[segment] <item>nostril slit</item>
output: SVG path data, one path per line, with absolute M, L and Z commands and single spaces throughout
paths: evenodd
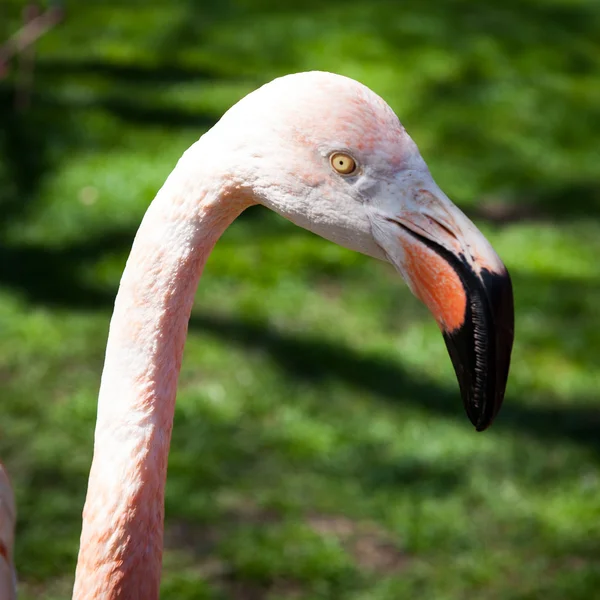
M 457 235 L 447 226 L 445 224 L 430 217 L 429 216 L 429 221 L 435 225 L 439 226 L 439 227 L 447 233 L 453 240 L 458 241 Z

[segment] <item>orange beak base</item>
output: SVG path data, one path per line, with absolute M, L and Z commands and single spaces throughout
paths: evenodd
M 507 381 L 514 335 L 514 314 L 512 284 L 508 271 L 504 268 L 498 274 L 482 267 L 477 274 L 462 254 L 457 255 L 399 222 L 394 222 L 420 243 L 404 245 L 416 294 L 429 308 L 440 325 L 457 377 L 466 413 L 478 432 L 490 427 L 502 404 Z

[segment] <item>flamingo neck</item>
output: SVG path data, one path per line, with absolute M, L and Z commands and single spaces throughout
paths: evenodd
M 122 278 L 111 321 L 99 398 L 93 458 L 83 516 L 83 525 L 73 598 L 77 600 L 101 598 L 108 600 L 119 598 L 152 600 L 158 598 L 163 544 L 164 494 L 177 384 L 190 313 L 201 272 L 213 246 L 230 223 L 250 204 L 232 177 L 214 175 L 214 170 L 201 166 L 211 162 L 203 149 L 202 139 L 185 153 L 149 208 L 138 231 Z

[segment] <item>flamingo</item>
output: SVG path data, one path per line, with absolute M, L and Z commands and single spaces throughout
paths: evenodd
M 6 470 L 0 462 L 0 598 L 3 600 L 16 600 L 16 580 L 13 562 L 14 531 L 16 516 L 15 502 L 12 488 Z
M 489 427 L 500 407 L 505 391 L 513 339 L 513 302 L 510 278 L 505 266 L 482 234 L 436 185 L 419 151 L 391 108 L 373 91 L 352 79 L 328 73 L 312 72 L 280 77 L 249 94 L 225 113 L 221 120 L 184 153 L 146 212 L 136 236 L 119 287 L 110 326 L 99 395 L 94 450 L 85 504 L 73 599 L 158 599 L 163 541 L 165 483 L 177 385 L 189 318 L 197 285 L 208 255 L 223 232 L 244 209 L 255 204 L 266 206 L 300 226 L 342 246 L 391 263 L 433 315 L 441 329 L 455 369 L 467 415 L 478 431 Z

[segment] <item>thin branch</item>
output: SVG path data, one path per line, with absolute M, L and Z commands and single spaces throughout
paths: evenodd
M 55 7 L 51 7 L 45 12 L 31 20 L 19 30 L 0 47 L 0 68 L 13 56 L 22 52 L 38 40 L 43 35 L 62 20 L 64 12 L 61 8 Z

